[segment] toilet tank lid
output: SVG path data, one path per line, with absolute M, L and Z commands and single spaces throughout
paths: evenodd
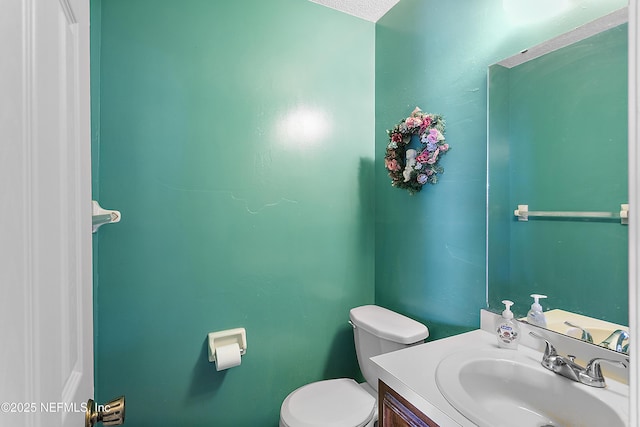
M 350 314 L 351 321 L 355 326 L 363 329 L 381 338 L 402 344 L 412 344 L 425 339 L 429 336 L 428 328 L 424 325 L 407 317 L 382 307 L 374 305 L 367 305 L 351 309 Z

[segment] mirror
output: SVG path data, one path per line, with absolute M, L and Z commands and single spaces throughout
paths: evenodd
M 628 203 L 627 174 L 627 101 L 628 95 L 627 12 L 625 8 L 489 67 L 488 89 L 487 276 L 487 299 L 489 311 L 502 312 L 502 299 L 514 300 L 513 310 L 516 317 L 525 318 L 533 302 L 530 294 L 543 294 L 549 297 L 541 301 L 544 309 L 563 332 L 580 337 L 579 330 L 564 323 L 563 316 L 577 315 L 583 324 L 577 327 L 599 329 L 599 321 L 611 328 L 611 333 L 628 325 L 628 228 L 621 220 L 622 205 Z M 609 330 L 599 330 L 600 336 Z

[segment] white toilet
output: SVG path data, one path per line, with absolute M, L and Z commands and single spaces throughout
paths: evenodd
M 368 305 L 350 309 L 350 322 L 353 326 L 356 352 L 359 365 L 366 382 L 359 384 L 352 379 L 343 378 L 316 382 L 302 386 L 288 395 L 281 406 L 279 427 L 373 427 L 378 418 L 377 409 L 377 399 L 378 377 L 371 357 L 401 349 L 416 344 L 422 343 L 429 335 L 427 327 L 413 320 L 387 309 L 373 305 Z

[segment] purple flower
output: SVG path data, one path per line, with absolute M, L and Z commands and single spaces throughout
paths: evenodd
M 419 184 L 423 185 L 427 182 L 428 178 L 426 174 L 419 174 L 416 179 Z
M 437 143 L 438 139 L 438 131 L 435 129 L 430 129 L 429 134 L 427 137 L 428 141 L 432 143 Z

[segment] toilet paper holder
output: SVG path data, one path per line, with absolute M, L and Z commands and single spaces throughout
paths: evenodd
M 240 354 L 243 355 L 246 353 L 247 345 L 245 328 L 234 328 L 236 329 L 223 330 L 225 331 L 212 332 L 208 334 L 208 358 L 209 362 L 215 362 L 216 348 L 232 344 L 237 343 L 240 349 Z

